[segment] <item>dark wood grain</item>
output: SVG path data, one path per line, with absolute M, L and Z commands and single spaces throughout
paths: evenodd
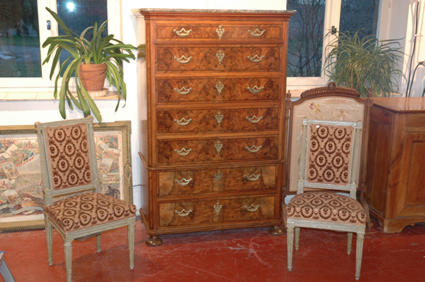
M 280 84 L 280 77 L 258 77 L 230 78 L 216 76 L 211 78 L 183 78 L 179 79 L 171 78 L 162 78 L 156 80 L 158 103 L 202 102 L 215 102 L 217 103 L 233 101 L 243 101 L 272 100 L 279 101 L 281 93 Z M 187 95 L 178 94 L 175 89 L 184 89 L 192 89 Z M 248 87 L 252 88 L 256 87 L 261 89 L 258 93 L 254 94 L 249 91 Z M 216 85 L 223 85 L 221 92 L 218 92 Z

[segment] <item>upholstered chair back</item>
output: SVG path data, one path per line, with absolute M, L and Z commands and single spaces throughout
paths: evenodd
M 356 122 L 336 121 L 310 120 L 304 119 L 302 135 L 303 148 L 301 153 L 298 189 L 297 194 L 303 193 L 305 187 L 312 189 L 316 188 L 337 190 L 349 192 L 351 197 L 355 198 L 357 186 L 356 180 L 359 157 L 359 152 L 357 144 L 361 138 L 362 122 Z
M 288 140 L 288 157 L 287 178 L 289 181 L 287 184 L 287 192 L 292 193 L 297 192 L 298 188 L 298 181 L 300 177 L 300 169 L 303 141 L 303 120 L 336 121 L 358 123 L 356 127 L 363 127 L 367 124 L 366 120 L 367 100 L 360 98 L 360 94 L 356 90 L 340 87 L 336 87 L 333 83 L 326 87 L 317 88 L 303 92 L 300 98 L 291 98 L 289 103 L 288 112 L 289 119 L 288 120 L 289 135 Z M 352 144 L 354 150 L 363 155 L 366 151 L 361 149 L 364 142 L 366 130 L 362 131 L 361 138 Z M 351 175 L 352 180 L 360 184 L 362 180 L 360 173 L 361 162 L 359 160 L 353 167 L 355 174 Z M 361 155 L 360 160 L 364 161 L 365 158 Z
M 96 158 L 95 153 L 95 144 L 93 138 L 92 116 L 85 119 L 73 120 L 67 120 L 49 123 L 36 123 L 40 152 L 41 163 L 46 165 L 42 165 L 43 174 L 43 183 L 45 200 L 49 205 L 61 196 L 90 191 L 100 192 L 100 185 L 97 174 Z

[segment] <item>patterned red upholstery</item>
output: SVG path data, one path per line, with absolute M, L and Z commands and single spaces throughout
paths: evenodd
M 308 164 L 306 177 L 309 182 L 327 184 L 346 185 L 349 181 L 349 171 L 353 141 L 353 127 L 349 126 L 334 126 L 328 125 L 310 124 L 310 140 L 308 156 Z
M 291 218 L 322 221 L 326 221 L 336 223 L 341 223 L 359 225 L 364 225 L 366 220 L 366 214 L 362 206 L 359 202 L 352 198 L 334 193 L 330 192 L 307 192 L 295 196 L 286 207 L 287 217 Z
M 135 206 L 124 201 L 99 193 L 91 192 L 70 197 L 56 202 L 44 209 L 50 219 L 66 232 L 73 231 L 98 225 L 135 216 L 136 210 Z
M 88 128 L 87 124 L 82 123 L 68 126 L 62 126 L 47 128 L 46 132 L 47 146 L 47 152 L 49 159 L 51 179 L 52 179 L 52 188 L 57 190 L 62 189 L 89 184 L 92 182 L 92 178 L 89 159 L 88 136 L 87 138 Z

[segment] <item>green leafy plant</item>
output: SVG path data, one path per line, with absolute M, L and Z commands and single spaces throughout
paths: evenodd
M 125 44 L 119 40 L 115 39 L 113 35 L 103 35 L 107 24 L 107 20 L 99 25 L 95 22 L 93 26 L 88 27 L 78 34 L 71 30 L 60 18 L 55 12 L 46 7 L 46 9 L 54 18 L 65 34 L 47 38 L 43 44 L 43 48 L 48 47 L 48 53 L 46 58 L 43 62 L 43 65 L 52 59 L 52 67 L 50 73 L 50 80 L 55 76 L 54 93 L 54 99 L 59 98 L 59 110 L 61 115 L 65 120 L 66 116 L 65 105 L 67 104 L 72 111 L 74 105 L 83 112 L 84 116 L 92 114 L 100 123 L 102 118 L 99 110 L 94 101 L 82 84 L 80 77 L 80 64 L 106 64 L 107 69 L 106 74 L 107 81 L 115 88 L 117 97 L 117 104 L 115 110 L 116 112 L 122 100 L 126 101 L 126 85 L 123 79 L 123 61 L 129 62 L 131 59 L 135 59 L 133 51 L 137 49 L 134 45 Z M 61 55 L 65 50 L 71 55 L 62 62 L 60 62 Z M 71 92 L 70 87 L 70 83 L 71 79 L 75 79 L 75 93 Z M 89 31 L 91 31 L 91 39 L 87 36 Z
M 324 67 L 330 81 L 334 81 L 336 84 L 355 89 L 360 92 L 362 96 L 368 96 L 370 93 L 375 96 L 388 96 L 397 89 L 394 77 L 402 73 L 397 67 L 397 64 L 400 59 L 402 54 L 399 44 L 396 40 L 390 40 L 380 41 L 373 37 L 360 37 L 358 31 L 353 34 L 345 33 L 340 33 L 336 39 L 329 44 L 326 48 L 330 48 L 330 51 L 325 59 Z

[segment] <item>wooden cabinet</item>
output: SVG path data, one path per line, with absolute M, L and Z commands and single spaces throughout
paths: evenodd
M 159 235 L 163 234 L 262 226 L 275 226 L 278 232 L 283 219 L 281 210 L 284 157 L 283 141 L 285 137 L 284 115 L 286 80 L 288 21 L 292 13 L 279 11 L 181 11 L 149 9 L 139 11 L 144 16 L 146 25 L 147 105 L 147 120 L 142 122 L 144 140 L 140 155 L 144 163 L 144 174 L 148 183 L 144 190 L 141 216 L 150 237 L 146 242 L 151 245 L 162 244 Z
M 367 166 L 367 200 L 370 206 L 371 214 L 377 218 L 383 227 L 384 232 L 400 232 L 405 226 L 420 222 L 425 222 L 425 186 L 424 182 L 425 166 L 425 98 L 374 98 L 370 114 L 370 119 Z

